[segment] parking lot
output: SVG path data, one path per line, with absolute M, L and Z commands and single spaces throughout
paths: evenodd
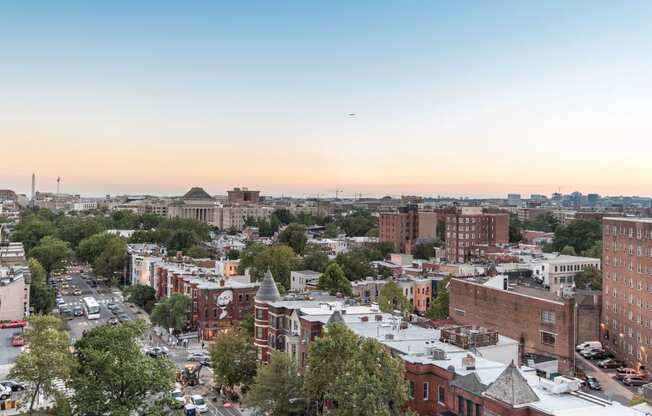
M 620 382 L 616 378 L 616 373 L 615 369 L 602 369 L 597 366 L 598 361 L 589 360 L 576 353 L 576 366 L 584 371 L 586 375 L 594 377 L 598 380 L 602 387 L 602 391 L 591 391 L 590 393 L 596 396 L 615 401 L 627 405 L 633 395 L 638 392 L 639 387 L 629 387 Z

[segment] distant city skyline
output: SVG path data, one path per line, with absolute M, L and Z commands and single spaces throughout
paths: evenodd
M 37 172 L 37 190 L 55 191 L 57 176 L 62 178 L 61 191 L 96 196 L 107 194 L 180 194 L 192 186 L 201 186 L 216 194 L 238 185 L 259 189 L 266 195 L 332 195 L 340 188 L 345 196 L 359 194 L 374 196 L 409 194 L 501 197 L 513 191 L 524 195 L 579 191 L 611 195 L 650 195 L 651 191 L 652 117 L 652 1 L 636 0 L 617 3 L 603 1 L 489 2 L 335 2 L 182 3 L 95 3 L 67 1 L 31 6 L 19 3 L 0 5 L 0 45 L 4 59 L 0 69 L 0 183 L 29 196 L 31 173 Z

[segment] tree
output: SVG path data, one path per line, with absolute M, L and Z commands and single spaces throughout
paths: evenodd
M 230 260 L 236 260 L 240 258 L 240 252 L 237 250 L 233 249 L 229 249 L 226 253 L 226 258 Z
M 30 257 L 36 258 L 46 271 L 47 276 L 50 276 L 52 272 L 62 269 L 65 265 L 65 262 L 70 259 L 72 252 L 66 242 L 51 236 L 47 236 L 42 238 L 37 246 L 30 251 Z
M 445 236 L 446 238 L 446 223 L 445 219 L 441 218 L 437 218 L 437 226 L 436 230 L 437 238 L 440 242 L 444 242 L 446 241 Z
M 560 251 L 567 246 L 572 246 L 576 253 L 585 251 L 593 246 L 602 239 L 602 226 L 600 222 L 595 220 L 590 220 L 578 219 L 565 226 L 558 227 L 556 231 L 553 244 L 556 251 Z
M 103 218 L 98 218 L 90 216 L 82 217 L 62 216 L 56 220 L 55 225 L 57 230 L 55 235 L 59 238 L 69 243 L 71 247 L 76 248 L 82 240 L 105 230 L 106 228 L 105 222 Z
M 161 301 L 154 306 L 151 315 L 151 320 L 154 324 L 167 329 L 171 328 L 177 331 L 181 331 L 187 326 L 190 316 L 192 302 L 189 297 L 179 293 L 175 293 Z
M 426 243 L 421 243 L 416 245 L 413 254 L 415 259 L 422 259 L 427 260 L 433 257 L 435 253 L 435 248 L 436 246 L 434 242 L 430 242 Z
M 287 225 L 293 222 L 294 217 L 293 216 L 288 209 L 284 208 L 273 210 L 272 217 L 276 217 L 281 224 Z
M 387 256 L 395 251 L 395 248 L 392 242 L 386 241 L 382 241 L 384 242 L 379 242 L 372 245 L 371 248 L 376 251 L 380 253 L 380 260 L 387 258 Z
M 519 243 L 522 239 L 522 234 L 523 226 L 517 215 L 513 214 L 509 214 L 509 230 L 508 228 L 509 241 L 511 243 Z
M 307 242 L 306 229 L 305 225 L 293 223 L 289 225 L 280 233 L 278 238 L 279 242 L 284 243 L 288 245 L 293 249 L 295 253 L 302 254 Z
M 251 340 L 254 337 L 255 325 L 254 315 L 250 312 L 246 312 L 241 322 L 240 327 L 244 332 L 244 334 L 248 336 Z
M 172 253 L 179 251 L 186 251 L 191 247 L 200 243 L 200 240 L 192 231 L 184 229 L 174 231 L 166 243 L 168 250 Z
M 47 284 L 46 272 L 36 258 L 29 258 L 28 263 L 31 276 L 30 293 L 30 305 L 37 314 L 48 313 L 55 307 L 55 295 L 54 290 L 50 288 Z
M 29 399 L 29 414 L 32 414 L 35 400 L 41 392 L 51 397 L 56 397 L 59 393 L 56 386 L 58 380 L 68 382 L 73 362 L 68 350 L 69 344 L 68 335 L 65 331 L 63 322 L 56 317 L 49 315 L 34 315 L 29 318 L 29 325 L 25 332 L 25 339 L 29 345 L 29 349 L 19 355 L 14 366 L 9 373 L 9 377 L 26 382 L 26 386 Z
M 581 271 L 576 274 L 574 279 L 575 283 L 575 287 L 579 289 L 589 288 L 593 290 L 602 290 L 602 274 L 600 270 L 594 267 L 588 267 Z
M 194 245 L 189 248 L 185 254 L 193 258 L 208 258 L 209 254 L 207 250 L 203 247 L 199 245 Z
M 375 273 L 369 258 L 370 253 L 368 250 L 361 248 L 355 248 L 345 253 L 338 254 L 335 261 L 341 266 L 347 278 L 352 281 L 364 279 L 369 276 L 374 276 Z
M 326 238 L 336 238 L 338 234 L 339 231 L 337 226 L 335 223 L 331 223 L 326 225 L 326 229 L 325 229 L 323 237 Z
M 583 252 L 582 255 L 587 257 L 598 258 L 602 258 L 602 255 L 603 245 L 602 241 L 596 241 L 591 247 Z
M 350 281 L 346 277 L 341 267 L 336 263 L 331 263 L 321 275 L 318 283 L 319 289 L 328 291 L 332 295 L 340 293 L 345 296 L 352 296 L 352 289 Z
M 407 398 L 407 388 L 404 366 L 400 358 L 393 358 L 384 346 L 373 338 L 361 339 L 342 324 L 328 324 L 325 334 L 317 339 L 310 345 L 309 364 L 305 377 L 305 390 L 310 402 L 316 402 L 320 410 L 325 403 L 329 403 L 329 414 L 340 415 L 361 415 L 365 416 L 380 415 L 396 416 L 401 415 Z
M 576 254 L 575 248 L 573 246 L 567 245 L 561 250 L 560 254 L 564 255 L 575 256 Z
M 329 262 L 329 256 L 324 252 L 317 246 L 313 244 L 308 244 L 305 249 L 302 260 L 302 268 L 306 270 L 311 270 L 321 272 L 325 270 Z
M 382 288 L 377 299 L 379 307 L 383 312 L 390 313 L 397 310 L 404 314 L 410 311 L 412 308 L 410 301 L 405 297 L 400 287 L 394 281 L 389 281 Z
M 560 223 L 558 219 L 550 212 L 546 212 L 538 215 L 526 223 L 526 228 L 532 230 L 547 232 L 554 232 L 559 227 Z
M 347 236 L 366 236 L 375 229 L 377 230 L 377 220 L 368 209 L 356 209 L 346 215 L 339 215 L 336 219 L 336 223 L 340 229 L 341 229 L 345 232 Z
M 303 384 L 302 376 L 298 375 L 296 366 L 286 353 L 273 351 L 268 365 L 261 364 L 246 397 L 245 404 L 249 407 L 255 408 L 263 413 L 278 416 L 287 416 L 305 414 L 305 403 L 301 399 Z
M 156 409 L 162 405 L 161 400 L 155 397 L 165 397 L 173 386 L 175 371 L 174 363 L 167 358 L 151 359 L 143 354 L 136 340 L 145 333 L 145 324 L 141 321 L 130 321 L 117 326 L 107 325 L 97 326 L 87 331 L 77 343 L 78 355 L 77 369 L 73 374 L 71 386 L 74 391 L 73 403 L 79 414 L 94 415 L 120 416 L 132 414 L 156 414 Z
M 211 348 L 210 353 L 213 366 L 214 378 L 215 384 L 225 386 L 232 391 L 234 386 L 241 385 L 249 385 L 253 379 L 256 373 L 256 351 L 250 339 L 246 335 L 233 330 L 232 332 L 221 334 L 217 337 Z
M 286 290 L 290 288 L 290 271 L 294 269 L 297 264 L 296 258 L 291 247 L 284 245 L 273 245 L 264 249 L 254 258 L 254 262 L 250 274 L 257 280 L 262 279 L 265 272 L 270 269 L 277 283 L 285 288 Z
M 37 246 L 43 237 L 54 235 L 56 229 L 51 219 L 42 217 L 39 213 L 35 214 L 30 211 L 25 211 L 12 234 L 12 239 L 23 243 L 25 250 L 29 253 L 33 247 Z
M 129 301 L 144 309 L 147 313 L 151 313 L 155 303 L 156 299 L 156 293 L 153 287 L 138 284 L 128 289 L 129 297 Z
M 121 237 L 104 232 L 102 233 L 96 234 L 82 240 L 79 244 L 76 250 L 76 256 L 78 260 L 92 265 L 95 261 L 104 251 L 111 241 Z
M 93 269 L 97 275 L 107 277 L 112 283 L 116 280 L 116 275 L 123 271 L 127 257 L 127 246 L 124 239 L 117 237 L 109 240 L 100 255 L 95 260 L 93 263 Z
M 450 277 L 447 277 L 438 284 L 438 293 L 436 298 L 432 302 L 426 312 L 426 316 L 431 319 L 435 319 L 435 320 L 448 318 L 449 314 L 449 293 L 448 286 L 450 281 Z

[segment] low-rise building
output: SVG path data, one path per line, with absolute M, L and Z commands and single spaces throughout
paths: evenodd
M 31 275 L 28 266 L 11 266 L 13 267 L 0 266 L 0 321 L 22 320 L 29 316 L 30 292 Z
M 304 270 L 300 271 L 290 271 L 290 289 L 292 292 L 303 293 L 307 291 L 317 289 L 321 273 L 316 271 L 308 270 Z

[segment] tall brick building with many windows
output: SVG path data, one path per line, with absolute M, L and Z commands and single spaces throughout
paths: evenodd
M 601 329 L 603 343 L 631 366 L 637 368 L 649 368 L 652 357 L 650 353 L 652 346 L 652 219 L 604 217 L 603 222 L 603 306 Z
M 484 213 L 480 207 L 463 207 L 445 216 L 445 222 L 446 226 L 445 235 L 445 254 L 448 261 L 461 263 L 467 261 L 471 257 L 472 248 L 481 245 L 487 245 L 504 244 L 509 242 L 509 219 L 508 214 L 502 213 Z

